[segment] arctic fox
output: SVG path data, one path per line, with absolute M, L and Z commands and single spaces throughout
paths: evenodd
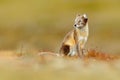
M 87 18 L 86 14 L 82 14 L 84 15 L 77 15 L 75 19 L 74 29 L 67 34 L 64 39 L 60 47 L 59 53 L 64 55 L 67 56 L 72 56 L 77 55 L 81 57 L 84 56 L 84 48 L 85 44 L 87 41 L 88 35 L 89 35 L 88 20 L 88 16 Z

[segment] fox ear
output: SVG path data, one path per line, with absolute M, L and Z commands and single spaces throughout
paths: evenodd
M 84 18 L 87 18 L 87 15 L 85 14 L 83 14 Z

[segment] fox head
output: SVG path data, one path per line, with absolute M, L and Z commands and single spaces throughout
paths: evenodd
M 84 15 L 77 15 L 75 21 L 74 27 L 82 29 L 84 27 L 85 27 L 88 22 L 88 18 L 87 18 L 86 14 L 82 14 Z

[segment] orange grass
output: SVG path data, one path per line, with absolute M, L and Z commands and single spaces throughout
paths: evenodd
M 64 56 L 60 55 L 57 53 L 46 51 L 42 51 L 32 55 L 35 56 L 40 57 L 38 58 L 42 61 L 52 60 L 56 58 L 61 58 L 73 60 L 71 59 L 81 59 L 86 60 L 87 58 L 87 60 L 91 59 L 98 60 L 107 61 L 119 59 L 120 56 L 118 55 L 111 54 L 95 51 L 97 50 L 89 50 L 87 54 L 83 57 L 81 58 L 78 56 L 68 57 L 70 56 Z M 16 52 L 12 51 L 0 51 L 0 59 L 12 59 L 16 58 L 14 59 L 25 56 L 25 54 L 16 54 Z
M 39 57 L 44 60 L 50 59 L 48 60 L 53 59 L 58 57 L 71 60 L 73 59 L 76 59 L 87 60 L 91 59 L 105 61 L 112 61 L 118 59 L 119 59 L 119 55 L 110 54 L 96 51 L 97 50 L 89 50 L 88 53 L 83 57 L 81 58 L 78 56 L 69 57 L 71 56 L 63 56 L 53 52 L 41 52 L 39 53 Z

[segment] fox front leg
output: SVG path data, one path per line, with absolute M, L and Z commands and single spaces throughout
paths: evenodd
M 80 47 L 78 43 L 76 46 L 77 53 L 80 58 L 82 56 L 82 52 Z
M 79 57 L 84 57 L 84 54 L 85 50 L 81 44 L 80 43 L 76 45 L 77 52 Z

